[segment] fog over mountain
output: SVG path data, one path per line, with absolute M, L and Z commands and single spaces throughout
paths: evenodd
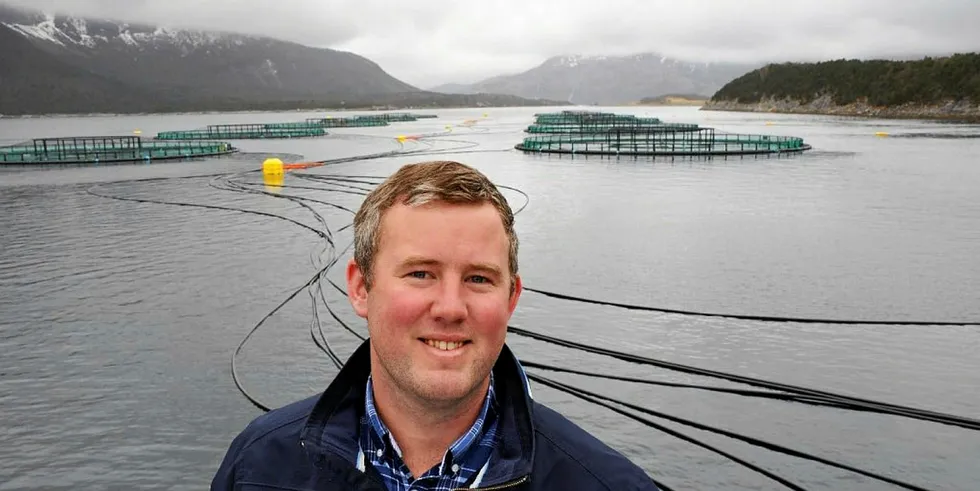
M 737 2 L 722 0 L 607 0 L 602 2 L 567 0 L 558 5 L 544 0 L 496 0 L 492 2 L 349 0 L 324 1 L 316 0 L 211 0 L 204 2 L 185 0 L 4 0 L 20 6 L 176 28 L 228 31 L 267 36 L 308 45 L 350 51 L 372 60 L 397 79 L 423 89 L 447 83 L 473 83 L 499 75 L 521 73 L 557 56 L 618 56 L 652 53 L 690 62 L 728 62 L 753 65 L 783 61 L 813 61 L 851 57 L 905 57 L 980 50 L 980 29 L 976 29 L 976 19 L 980 19 L 980 3 L 975 0 L 892 1 L 880 0 L 748 0 Z

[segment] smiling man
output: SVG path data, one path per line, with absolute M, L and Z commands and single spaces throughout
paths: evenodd
M 657 490 L 651 479 L 633 463 L 562 416 L 532 399 L 529 384 L 521 364 L 505 343 L 507 325 L 521 295 L 514 216 L 504 196 L 482 173 L 458 162 L 438 161 L 404 166 L 368 195 L 354 219 L 355 252 L 347 267 L 348 296 L 355 313 L 366 319 L 370 338 L 357 349 L 324 393 L 260 416 L 235 438 L 212 482 L 212 490 L 251 489 L 326 490 L 451 490 L 465 488 L 504 490 Z

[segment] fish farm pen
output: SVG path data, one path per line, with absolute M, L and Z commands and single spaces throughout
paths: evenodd
M 385 119 L 374 116 L 353 116 L 355 117 L 335 118 L 309 118 L 305 121 L 309 124 L 312 124 L 327 128 L 362 127 L 389 126 L 389 122 Z
M 203 129 L 180 131 L 169 131 L 157 133 L 157 140 L 199 140 L 222 139 L 261 139 L 314 137 L 327 135 L 323 125 L 309 122 L 290 122 L 288 123 L 239 124 L 210 125 Z
M 419 119 L 424 119 L 437 118 L 437 115 L 425 114 L 401 113 L 383 113 L 376 116 L 390 122 L 409 122 L 416 121 Z
M 277 139 L 327 136 L 327 128 L 385 126 L 393 122 L 410 122 L 425 118 L 434 118 L 438 116 L 407 113 L 382 113 L 338 118 L 327 117 L 323 118 L 309 118 L 304 121 L 296 122 L 210 125 L 202 129 L 159 132 L 155 138 L 159 140 L 200 140 L 223 139 Z
M 230 143 L 215 141 L 188 141 L 168 142 L 145 140 L 136 136 L 106 136 L 104 137 L 72 137 L 35 139 L 29 142 L 17 145 L 0 147 L 0 164 L 62 164 L 128 162 L 177 159 L 214 156 L 232 153 L 238 151 Z
M 329 128 L 386 126 L 393 122 L 411 122 L 420 119 L 437 118 L 437 115 L 425 114 L 399 113 L 382 113 L 378 114 L 357 115 L 348 117 L 338 117 L 310 118 L 306 119 L 306 123 L 318 125 Z
M 525 131 L 531 135 L 514 147 L 525 152 L 581 154 L 590 155 L 685 156 L 744 155 L 792 152 L 802 152 L 811 148 L 802 138 L 782 136 L 730 134 L 694 124 L 682 124 L 666 123 L 656 118 L 642 118 L 630 115 L 598 112 L 563 111 L 559 113 L 537 113 L 535 121 Z

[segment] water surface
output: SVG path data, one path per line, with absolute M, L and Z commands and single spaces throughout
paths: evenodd
M 213 160 L 92 167 L 0 168 L 0 437 L 0 489 L 202 489 L 208 482 L 231 439 L 258 413 L 232 381 L 229 361 L 244 335 L 310 277 L 330 255 L 319 235 L 284 220 L 232 211 L 111 200 L 93 194 L 254 210 L 321 227 L 309 211 L 288 200 L 216 189 L 214 176 L 256 170 L 270 154 L 293 160 L 331 159 L 398 149 L 466 152 L 433 156 L 405 155 L 318 168 L 309 173 L 385 176 L 407 162 L 449 157 L 477 166 L 497 182 L 526 192 L 530 200 L 517 219 L 521 272 L 527 286 L 595 299 L 705 312 L 863 320 L 980 321 L 980 215 L 978 150 L 980 128 L 923 122 L 704 112 L 686 108 L 643 108 L 635 113 L 680 122 L 697 122 L 732 132 L 801 136 L 815 148 L 804 155 L 776 158 L 620 160 L 523 154 L 512 149 L 537 109 L 442 109 L 437 119 L 377 128 L 331 130 L 331 136 L 315 139 L 235 142 L 244 153 Z M 526 292 L 512 325 L 572 340 L 675 362 L 980 418 L 980 335 L 976 326 L 877 326 L 771 323 L 638 312 L 558 300 Z M 969 490 L 980 487 L 980 433 L 931 423 L 676 388 L 644 387 L 571 375 L 553 377 L 674 415 L 767 440 L 934 489 Z M 785 489 L 777 484 L 700 448 L 554 390 L 535 385 L 534 395 L 606 441 L 674 489 Z M 309 339 L 314 300 L 304 291 L 257 330 L 236 362 L 247 391 L 273 407 L 322 391 L 337 370 Z M 297 121 L 315 113 L 268 113 L 0 119 L 0 144 L 42 136 L 144 134 L 223 123 Z M 897 489 L 859 476 L 666 422 L 666 424 L 813 489 Z M 508 342 L 523 359 L 601 372 L 714 385 L 734 385 L 588 355 L 511 335 Z M 319 302 L 318 312 L 327 338 L 343 359 L 356 347 L 356 338 L 339 327 Z M 350 242 L 349 213 L 315 203 L 342 250 Z M 284 188 L 279 191 L 357 208 L 360 195 Z M 324 297 L 340 317 L 364 332 L 341 294 L 325 286 Z M 401 147 L 394 136 L 439 132 L 452 124 L 452 136 Z M 515 206 L 524 205 L 524 196 L 506 191 Z M 337 268 L 328 276 L 341 285 L 344 271 Z M 316 185 L 288 176 L 286 185 Z

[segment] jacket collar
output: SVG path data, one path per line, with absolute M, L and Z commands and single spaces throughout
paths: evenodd
M 354 467 L 358 449 L 358 433 L 361 419 L 364 415 L 364 393 L 370 369 L 370 340 L 368 339 L 357 348 L 316 403 L 300 434 L 301 444 L 323 457 L 331 454 Z M 481 487 L 494 486 L 525 477 L 530 474 L 534 455 L 534 429 L 532 421 L 532 403 L 528 380 L 522 366 L 509 348 L 505 344 L 493 368 L 495 383 L 495 396 L 499 403 L 499 433 L 497 445 L 491 458 L 490 467 L 482 479 Z

